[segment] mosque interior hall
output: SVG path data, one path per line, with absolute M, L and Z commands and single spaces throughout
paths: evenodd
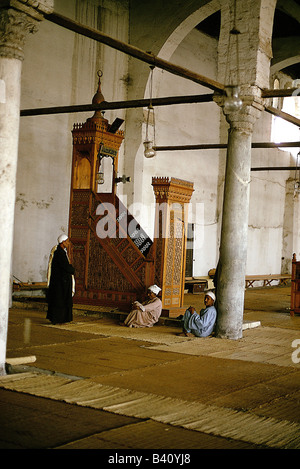
M 299 385 L 300 381 L 300 22 L 300 0 L 39 0 L 0 0 L 0 219 L 2 230 L 0 241 L 0 448 L 7 449 L 101 449 L 105 458 L 110 458 L 109 450 L 198 449 L 300 449 Z M 49 321 L 51 264 L 62 239 L 66 244 L 67 258 L 72 267 L 72 321 L 57 324 Z M 191 305 L 201 317 L 208 294 L 213 300 L 216 316 L 213 333 L 206 337 L 180 334 L 185 313 Z M 121 325 L 136 301 L 145 304 L 151 287 L 161 302 L 160 315 L 152 327 L 129 328 Z M 48 423 L 47 431 L 35 415 Z

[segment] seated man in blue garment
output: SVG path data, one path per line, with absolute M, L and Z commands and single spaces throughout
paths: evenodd
M 200 314 L 196 313 L 195 308 L 191 306 L 187 309 L 184 315 L 182 320 L 183 324 L 183 332 L 177 335 L 188 337 L 194 336 L 199 337 L 207 337 L 213 332 L 216 321 L 217 313 L 216 309 L 214 305 L 216 299 L 215 295 L 211 290 L 205 293 L 204 303 L 206 307 L 200 311 Z

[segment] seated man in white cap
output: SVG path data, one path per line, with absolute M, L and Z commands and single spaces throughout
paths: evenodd
M 52 250 L 50 256 L 48 267 L 48 292 L 47 296 L 48 304 L 48 310 L 47 317 L 51 322 L 53 324 L 59 324 L 73 321 L 72 309 L 73 305 L 72 297 L 74 293 L 74 267 L 70 264 L 68 256 L 68 249 L 70 245 L 70 240 L 65 234 L 58 236 L 58 243 Z
M 196 312 L 194 307 L 190 306 L 186 311 L 184 315 L 182 320 L 183 324 L 183 332 L 177 335 L 186 337 L 190 337 L 194 336 L 199 337 L 207 337 L 213 332 L 216 321 L 217 316 L 217 312 L 214 304 L 216 299 L 215 295 L 212 291 L 208 291 L 205 295 L 204 300 L 205 308 L 201 309 L 200 314 Z
M 157 285 L 151 285 L 148 289 L 147 295 L 149 299 L 142 304 L 136 300 L 133 304 L 133 308 L 127 317 L 122 325 L 130 327 L 140 328 L 143 327 L 152 327 L 158 320 L 161 314 L 162 310 L 162 302 L 157 296 L 161 290 Z

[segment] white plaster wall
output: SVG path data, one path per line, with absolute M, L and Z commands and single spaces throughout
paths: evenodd
M 23 282 L 36 281 L 45 281 L 49 253 L 52 246 L 56 244 L 58 234 L 68 231 L 69 205 L 72 155 L 72 138 L 71 131 L 75 122 L 84 122 L 92 113 L 75 113 L 21 118 L 16 197 L 13 261 L 13 275 Z M 103 70 L 102 91 L 107 101 L 126 99 L 127 56 L 103 46 L 89 39 L 66 30 L 47 21 L 43 21 L 37 34 L 33 35 L 26 44 L 22 75 L 21 109 L 91 103 L 97 84 L 97 70 Z M 93 27 L 100 24 L 103 31 L 125 42 L 128 38 L 128 0 L 113 1 L 105 0 L 56 0 L 55 11 Z M 105 117 L 112 122 L 116 116 L 123 118 L 123 112 L 107 112 Z M 124 158 L 121 150 L 120 159 Z
M 297 221 L 297 201 L 294 197 L 293 190 L 293 171 L 261 171 L 257 172 L 251 171 L 250 197 L 247 266 L 246 273 L 250 275 L 260 274 L 291 273 L 292 254 L 297 249 L 299 234 L 295 228 Z M 252 149 L 252 167 L 264 167 L 295 166 L 295 161 L 290 152 L 283 149 Z M 274 120 L 270 114 L 263 112 L 260 118 L 255 125 L 253 136 L 253 142 L 284 141 L 295 140 L 283 134 L 280 140 L 276 139 L 272 131 Z M 282 127 L 286 123 L 282 121 Z
M 269 274 L 280 273 L 281 267 L 281 254 L 284 211 L 285 195 L 285 174 L 276 174 L 270 171 L 268 172 L 252 172 L 251 177 L 251 189 L 249 220 L 247 274 Z
M 141 144 L 135 162 L 135 173 L 140 177 L 135 177 L 136 193 L 141 184 L 143 188 L 142 195 L 143 205 L 148 208 L 140 214 L 141 224 L 151 237 L 153 230 L 153 218 L 149 218 L 149 213 L 154 213 L 150 206 L 154 204 L 154 197 L 151 182 L 153 176 L 180 178 L 194 183 L 194 191 L 190 206 L 189 222 L 195 224 L 196 233 L 193 271 L 194 275 L 207 275 L 208 270 L 216 266 L 217 240 L 217 195 L 219 159 L 218 152 L 214 150 L 202 151 L 178 151 L 160 152 L 152 159 L 145 159 L 143 155 L 143 149 Z M 159 107 L 155 108 L 156 138 L 156 146 L 175 145 L 182 145 L 219 142 L 219 117 L 220 111 L 217 105 L 213 103 L 207 103 Z M 216 65 L 217 41 L 194 29 L 186 37 L 170 58 L 170 62 L 178 63 L 187 68 L 214 79 L 216 78 Z M 155 70 L 153 79 L 154 97 L 199 94 L 207 94 L 209 90 L 192 82 L 160 70 Z M 139 169 L 143 165 L 143 172 L 139 175 Z

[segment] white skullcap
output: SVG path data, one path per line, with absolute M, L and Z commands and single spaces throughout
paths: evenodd
M 215 295 L 214 292 L 211 291 L 207 291 L 205 294 L 205 296 L 210 296 L 213 300 L 215 303 L 216 297 Z
M 156 285 L 152 285 L 147 289 L 151 291 L 156 295 L 161 291 L 161 288 Z
M 63 242 L 68 239 L 68 236 L 64 234 L 61 234 L 58 238 L 58 242 L 59 244 Z

